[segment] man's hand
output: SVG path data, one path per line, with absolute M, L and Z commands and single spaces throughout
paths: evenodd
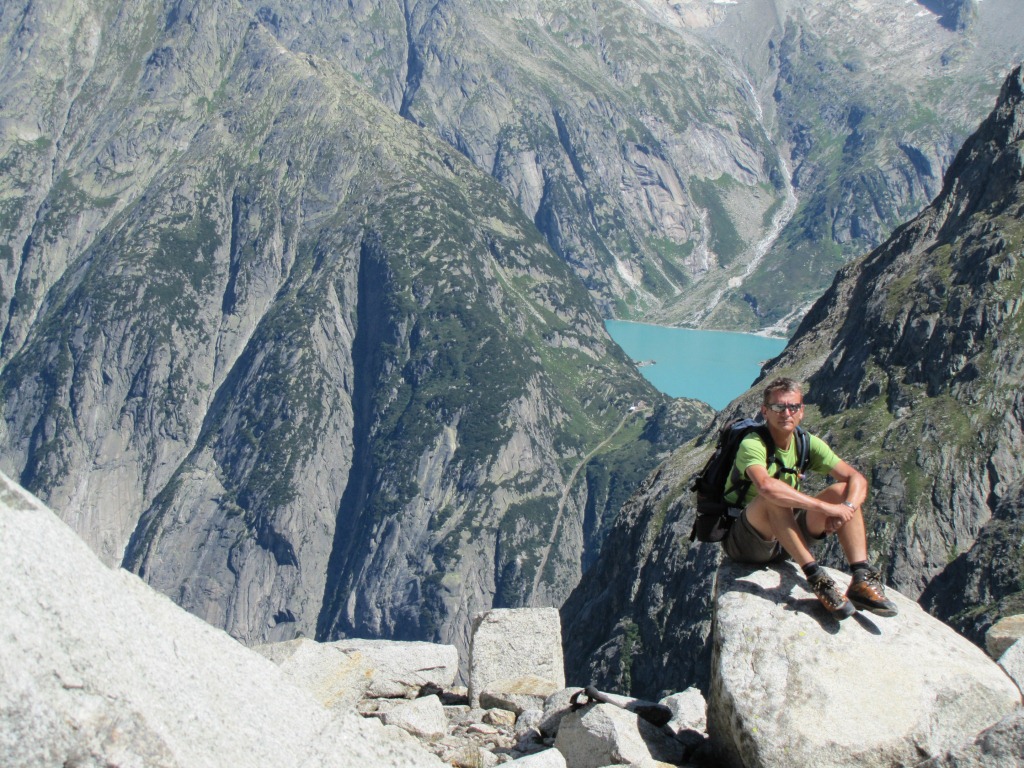
M 834 517 L 828 517 L 825 522 L 824 529 L 824 533 L 829 534 L 833 534 L 838 532 L 842 528 L 845 523 L 838 518 Z
M 825 533 L 835 533 L 854 517 L 855 509 L 844 503 L 833 504 L 828 503 L 820 505 L 827 518 L 825 524 Z

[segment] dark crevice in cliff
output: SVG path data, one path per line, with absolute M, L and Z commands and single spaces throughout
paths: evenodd
M 978 13 L 977 0 L 918 0 L 918 3 L 926 8 L 937 16 L 940 25 L 953 32 L 967 32 L 976 24 Z
M 417 122 L 412 116 L 411 110 L 412 104 L 420 88 L 424 66 L 418 45 L 414 37 L 414 25 L 415 3 L 406 1 L 403 5 L 406 27 L 407 60 L 404 87 L 401 105 L 399 111 L 400 116 L 415 123 Z
M 557 131 L 559 142 L 577 178 L 581 183 L 585 182 L 587 175 L 580 161 L 580 159 L 572 141 L 567 124 L 561 114 L 556 109 L 553 113 L 553 117 Z
M 237 287 L 237 282 L 241 264 L 239 249 L 239 231 L 241 224 L 241 211 L 243 206 L 248 207 L 249 200 L 240 200 L 240 196 L 237 192 L 232 195 L 231 206 L 231 223 L 229 245 L 230 259 L 228 269 L 228 278 L 223 295 L 221 308 L 222 314 L 226 316 L 234 313 L 238 302 Z
M 322 640 L 342 636 L 347 628 L 344 610 L 358 567 L 354 560 L 360 555 L 354 548 L 372 541 L 371 519 L 367 519 L 370 496 L 376 484 L 374 480 L 378 470 L 373 457 L 371 433 L 375 418 L 374 397 L 385 360 L 385 346 L 394 339 L 395 331 L 391 315 L 387 310 L 387 287 L 389 283 L 389 270 L 386 258 L 377 242 L 363 242 L 360 254 L 356 316 L 357 328 L 352 348 L 353 382 L 351 397 L 353 413 L 353 457 L 348 479 L 339 507 L 331 555 L 329 561 L 323 602 L 317 625 L 317 638 Z

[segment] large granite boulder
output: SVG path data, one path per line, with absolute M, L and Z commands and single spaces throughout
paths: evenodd
M 573 710 L 573 697 L 584 689 L 574 687 L 559 690 L 546 699 L 543 708 L 543 713 L 539 727 L 541 734 L 546 737 L 554 737 L 557 733 L 563 718 Z
M 491 681 L 484 690 L 479 692 L 479 703 L 482 708 L 502 708 L 518 715 L 528 710 L 535 709 L 542 710 L 547 699 L 561 688 L 552 680 L 534 675 L 525 675 L 516 679 Z
M 432 684 L 444 689 L 452 687 L 458 672 L 459 657 L 457 648 L 453 645 L 438 644 L 416 641 L 395 641 L 375 639 L 358 639 L 348 638 L 324 644 L 353 656 L 357 656 L 372 672 L 366 695 L 370 697 L 412 698 L 416 696 L 425 685 Z
M 274 664 L 180 608 L 126 571 L 108 569 L 62 521 L 16 484 L 0 474 L 0 559 L 3 583 L 0 594 L 0 765 L 10 768 L 111 765 L 156 768 L 207 768 L 258 766 L 441 766 L 440 762 L 401 731 L 396 734 L 379 723 L 329 711 Z
M 841 623 L 828 614 L 808 589 L 800 571 L 791 563 L 759 569 L 724 562 L 719 572 L 716 595 L 712 678 L 708 714 L 709 734 L 724 763 L 752 768 L 796 765 L 878 767 L 917 764 L 975 738 L 978 733 L 1009 715 L 1020 705 L 1020 692 L 1006 674 L 983 651 L 897 593 L 888 591 L 901 612 L 894 618 L 881 618 L 861 612 Z M 833 577 L 845 588 L 849 577 L 832 570 Z
M 991 657 L 998 661 L 1010 647 L 1024 636 L 1024 615 L 1014 615 L 1002 618 L 990 627 L 985 634 L 985 647 Z
M 1024 638 L 1016 642 L 1007 649 L 998 659 L 998 663 L 1015 683 L 1022 692 L 1024 692 Z
M 568 714 L 562 719 L 555 742 L 555 747 L 565 758 L 568 768 L 598 768 L 616 765 L 636 765 L 654 762 L 681 764 L 686 748 L 666 729 L 653 725 L 634 713 L 613 704 L 599 703 L 589 705 Z
M 493 609 L 474 617 L 470 651 L 470 666 L 469 693 L 471 705 L 479 706 L 481 693 L 496 682 L 514 680 L 528 676 L 545 679 L 553 683 L 552 690 L 564 689 L 565 680 L 560 617 L 556 608 L 519 608 L 515 609 Z
M 358 653 L 347 654 L 330 643 L 320 643 L 308 638 L 297 638 L 292 640 L 256 646 L 252 649 L 272 661 L 284 670 L 292 681 L 312 694 L 316 700 L 329 709 L 341 711 L 355 711 L 356 705 L 369 689 L 374 672 L 368 661 Z

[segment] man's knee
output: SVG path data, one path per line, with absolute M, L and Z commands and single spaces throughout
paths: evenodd
M 831 503 L 839 503 L 846 499 L 847 491 L 847 484 L 844 480 L 834 483 L 827 487 L 820 493 L 816 496 L 819 500 Z

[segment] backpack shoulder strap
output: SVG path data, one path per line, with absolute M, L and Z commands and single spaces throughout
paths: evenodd
M 753 430 L 760 436 L 766 447 L 768 453 L 769 459 L 774 455 L 775 449 L 775 444 L 767 424 L 763 423 L 759 423 Z
M 764 443 L 766 450 L 766 468 L 770 468 L 772 464 L 779 463 L 776 454 L 776 446 L 767 424 L 759 424 L 754 430 Z
M 810 436 L 808 432 L 798 425 L 795 435 L 797 442 L 797 468 L 800 474 L 804 474 L 809 467 L 810 461 Z

